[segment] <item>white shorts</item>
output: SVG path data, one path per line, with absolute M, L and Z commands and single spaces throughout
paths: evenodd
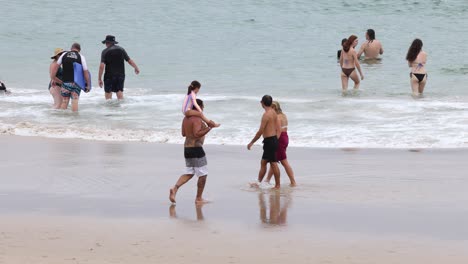
M 185 173 L 183 174 L 192 174 L 196 176 L 197 177 L 207 176 L 208 174 L 208 169 L 206 164 L 205 166 L 199 167 L 186 167 L 185 169 Z

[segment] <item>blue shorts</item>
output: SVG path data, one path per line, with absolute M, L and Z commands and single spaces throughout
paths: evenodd
M 119 92 L 123 92 L 124 88 L 125 75 L 116 74 L 107 79 L 104 79 L 104 87 L 105 93 L 110 93 L 114 92 L 115 93 Z
M 64 97 L 73 97 L 71 98 L 76 99 L 80 96 L 81 90 L 81 88 L 77 85 L 74 83 L 63 83 L 61 87 L 62 87 L 61 91 L 61 95 Z

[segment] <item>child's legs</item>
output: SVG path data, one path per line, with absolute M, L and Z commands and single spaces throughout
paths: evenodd
M 202 118 L 205 123 L 209 123 L 210 121 L 210 120 L 206 118 L 203 114 L 203 113 L 200 112 L 195 110 L 187 110 L 185 113 L 185 115 L 186 117 L 195 116 Z

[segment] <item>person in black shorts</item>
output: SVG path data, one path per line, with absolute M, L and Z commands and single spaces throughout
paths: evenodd
M 249 151 L 254 143 L 263 135 L 263 149 L 264 151 L 262 156 L 261 165 L 258 176 L 258 182 L 251 185 L 260 185 L 267 171 L 267 166 L 269 162 L 275 178 L 275 189 L 280 189 L 280 173 L 278 165 L 278 161 L 276 156 L 276 152 L 278 147 L 278 139 L 281 133 L 281 129 L 279 121 L 276 113 L 271 107 L 273 100 L 270 95 L 264 95 L 260 102 L 265 111 L 262 117 L 260 127 L 256 134 L 247 147 Z
M 115 45 L 119 43 L 115 40 L 115 36 L 107 35 L 105 40 L 101 42 L 106 45 L 107 48 L 102 51 L 101 57 L 101 61 L 99 69 L 99 86 L 102 88 L 104 84 L 105 96 L 106 100 L 112 99 L 112 93 L 116 93 L 119 100 L 123 99 L 124 84 L 125 78 L 125 68 L 124 61 L 126 61 L 134 68 L 135 74 L 139 75 L 139 69 L 135 62 L 130 58 L 125 50 L 122 47 Z M 104 79 L 104 83 L 102 80 L 102 75 L 105 68 Z

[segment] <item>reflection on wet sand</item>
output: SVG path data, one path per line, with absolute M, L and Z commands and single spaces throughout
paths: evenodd
M 202 209 L 203 205 L 195 205 L 196 213 L 196 219 L 197 221 L 201 221 L 205 220 L 204 217 Z M 173 204 L 169 207 L 169 215 L 171 218 L 178 219 L 176 211 L 176 206 L 177 205 Z M 189 220 L 187 219 L 186 219 L 184 220 Z
M 289 207 L 291 202 L 291 198 L 290 194 L 282 195 L 278 192 L 272 192 L 266 194 L 262 192 L 258 195 L 260 211 L 260 218 L 263 224 L 270 225 L 287 225 L 287 211 Z

